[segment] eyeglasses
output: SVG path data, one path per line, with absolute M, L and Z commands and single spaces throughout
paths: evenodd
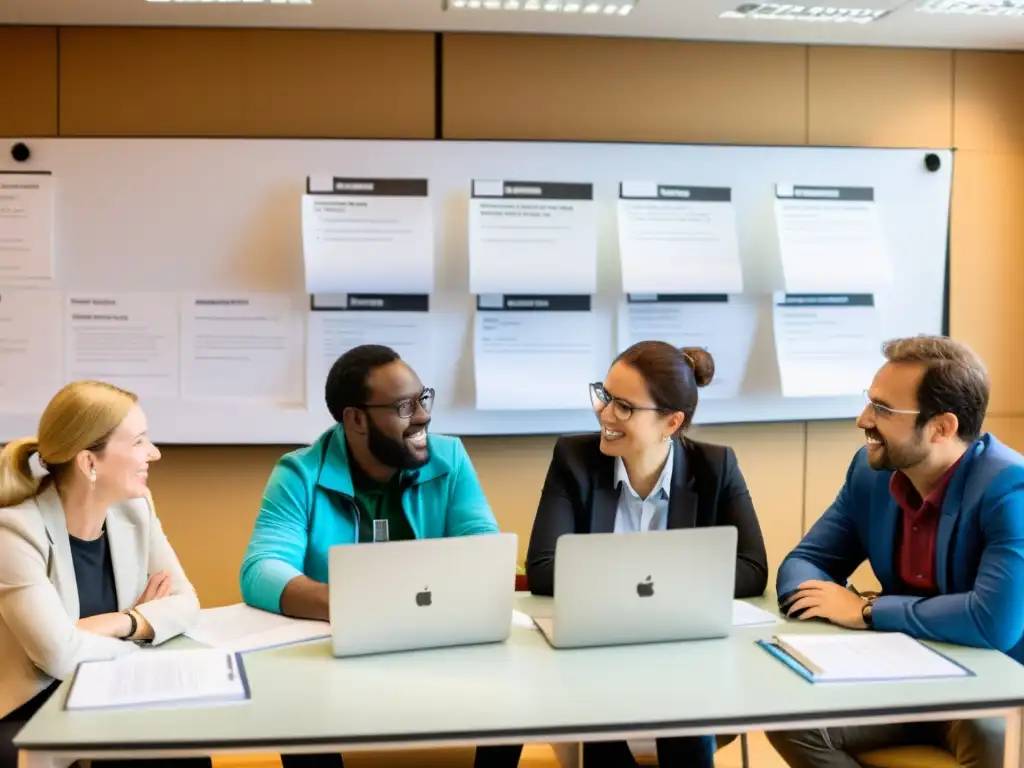
M 915 410 L 895 409 L 878 403 L 872 400 L 869 395 L 868 390 L 864 390 L 863 393 L 866 404 L 874 410 L 875 414 L 881 417 L 889 417 L 897 414 L 912 415 L 916 415 L 920 414 L 920 410 Z
M 614 397 L 598 382 L 589 384 L 592 403 L 596 412 L 600 413 L 610 404 L 613 409 L 613 414 L 618 421 L 626 421 L 632 416 L 634 411 L 650 411 L 671 413 L 671 410 L 657 407 L 647 407 L 635 406 Z
M 389 408 L 394 410 L 400 418 L 409 418 L 413 416 L 417 409 L 417 405 L 421 406 L 425 412 L 430 413 L 432 408 L 435 396 L 435 390 L 429 387 L 423 389 L 419 397 L 401 400 L 393 403 L 379 404 L 364 404 L 360 407 L 365 409 L 376 408 Z

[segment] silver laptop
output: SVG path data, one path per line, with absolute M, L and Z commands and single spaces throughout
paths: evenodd
M 553 647 L 564 648 L 719 638 L 727 636 L 731 630 L 737 546 L 737 529 L 730 526 L 633 533 L 567 534 L 556 540 L 553 615 L 550 619 L 538 618 L 534 621 Z
M 329 551 L 329 591 L 331 631 L 335 657 L 505 641 L 510 636 L 516 571 L 517 535 L 504 533 L 459 537 L 334 546 Z

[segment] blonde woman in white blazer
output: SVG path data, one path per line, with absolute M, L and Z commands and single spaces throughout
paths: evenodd
M 102 382 L 84 381 L 68 384 L 53 397 L 41 418 L 37 437 L 10 441 L 0 453 L 0 768 L 14 768 L 17 763 L 12 738 L 81 661 L 111 658 L 138 651 L 142 644 L 158 645 L 185 632 L 197 618 L 200 604 L 155 514 L 147 483 L 149 465 L 161 456 L 148 437 L 146 419 L 133 394 Z M 30 460 L 35 453 L 43 472 L 33 472 Z

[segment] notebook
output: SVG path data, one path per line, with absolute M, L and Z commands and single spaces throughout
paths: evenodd
M 242 603 L 202 610 L 195 625 L 184 634 L 190 638 L 208 647 L 243 653 L 330 638 L 330 624 L 324 621 L 300 620 L 256 609 Z
M 909 636 L 901 633 L 864 632 L 836 634 L 792 634 L 776 635 L 771 643 L 760 639 L 757 644 L 812 683 L 847 682 L 876 682 L 923 679 L 936 679 L 973 676 L 973 672 L 937 651 Z
M 210 706 L 244 702 L 250 700 L 250 690 L 241 656 L 235 653 L 215 649 L 155 650 L 141 651 L 109 660 L 83 662 L 77 669 L 65 705 L 68 711 L 131 708 Z

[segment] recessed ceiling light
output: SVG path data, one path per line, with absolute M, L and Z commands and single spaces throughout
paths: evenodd
M 1024 0 L 925 0 L 915 11 L 936 14 L 1024 17 Z
M 627 16 L 634 10 L 639 0 L 623 0 L 619 2 L 604 0 L 600 2 L 589 2 L 585 0 L 442 0 L 442 10 L 473 10 L 536 11 L 595 14 Z M 209 2 L 212 0 L 176 0 L 195 2 Z M 220 0 L 224 1 L 243 2 L 248 0 Z M 169 0 L 150 0 L 165 2 Z M 276 2 L 281 0 L 270 0 Z
M 723 12 L 718 18 L 733 19 L 753 19 L 764 20 L 844 23 L 865 24 L 879 19 L 888 14 L 889 10 L 882 9 L 852 8 L 825 6 L 807 6 L 784 3 L 743 3 L 732 10 Z

